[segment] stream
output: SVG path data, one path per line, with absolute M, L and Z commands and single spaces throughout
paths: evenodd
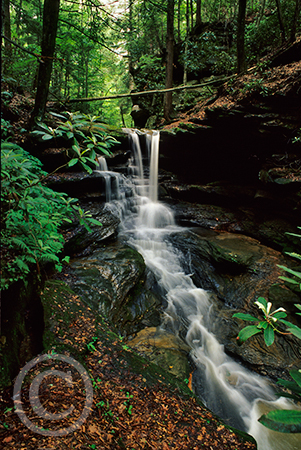
M 167 241 L 170 233 L 180 232 L 182 228 L 176 225 L 172 211 L 158 200 L 158 168 L 160 135 L 158 131 L 151 131 L 141 138 L 137 130 L 127 130 L 132 149 L 133 155 L 129 164 L 127 177 L 114 177 L 115 191 L 111 192 L 110 173 L 102 160 L 99 167 L 106 181 L 106 189 L 107 207 L 116 210 L 122 219 L 119 234 L 126 237 L 128 244 L 136 249 L 143 257 L 147 266 L 155 276 L 158 284 L 166 300 L 166 305 L 161 326 L 164 330 L 171 331 L 185 341 L 191 349 L 190 355 L 196 367 L 193 376 L 193 386 L 195 393 L 210 410 L 223 419 L 226 424 L 247 432 L 256 439 L 259 450 L 297 450 L 301 448 L 300 435 L 287 434 L 270 431 L 256 420 L 264 413 L 274 408 L 289 409 L 294 407 L 289 400 L 276 397 L 273 389 L 266 379 L 248 370 L 225 353 L 224 348 L 218 341 L 213 333 L 215 319 L 209 293 L 195 286 L 190 275 L 184 272 L 181 263 L 181 258 L 186 258 Z M 144 146 L 142 153 L 140 143 L 143 138 Z

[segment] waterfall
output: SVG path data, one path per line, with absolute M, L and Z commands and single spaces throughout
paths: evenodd
M 138 195 L 137 208 L 132 212 L 124 217 L 122 234 L 127 236 L 128 242 L 141 253 L 147 266 L 154 274 L 167 302 L 161 327 L 185 339 L 191 350 L 191 355 L 197 368 L 194 376 L 197 394 L 208 408 L 218 415 L 228 424 L 251 434 L 256 439 L 259 450 L 300 450 L 300 434 L 290 435 L 271 431 L 260 424 L 257 419 L 268 410 L 278 408 L 288 409 L 294 407 L 289 400 L 282 398 L 277 400 L 273 390 L 264 378 L 248 370 L 228 356 L 212 332 L 214 321 L 209 293 L 195 286 L 190 275 L 185 274 L 181 264 L 181 257 L 167 240 L 168 233 L 181 230 L 175 224 L 172 212 L 168 207 L 158 201 L 158 175 L 159 131 L 148 133 L 146 141 L 150 154 L 146 156 L 149 166 L 149 189 L 145 189 L 147 181 L 144 179 L 142 157 L 138 134 L 129 130 L 131 141 L 134 145 L 134 162 L 143 188 L 135 189 Z
M 98 170 L 103 171 L 108 171 L 108 168 L 106 158 L 104 156 L 100 156 L 97 158 L 98 164 Z

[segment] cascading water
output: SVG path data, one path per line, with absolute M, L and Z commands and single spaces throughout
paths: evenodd
M 270 431 L 258 422 L 258 417 L 268 410 L 278 408 L 288 409 L 293 407 L 288 400 L 281 398 L 277 400 L 272 389 L 264 378 L 252 373 L 226 355 L 223 348 L 212 332 L 214 321 L 209 293 L 193 285 L 190 275 L 185 274 L 181 266 L 180 256 L 166 239 L 170 231 L 179 231 L 180 227 L 175 226 L 172 211 L 157 200 L 159 139 L 159 132 L 149 132 L 146 141 L 149 148 L 149 180 L 148 188 L 142 169 L 142 159 L 138 136 L 135 132 L 127 130 L 134 145 L 135 183 L 135 192 L 141 195 L 134 200 L 127 199 L 127 207 L 122 207 L 123 212 L 131 210 L 131 214 L 126 214 L 123 221 L 121 233 L 127 236 L 129 244 L 136 248 L 143 256 L 146 264 L 154 274 L 160 287 L 165 295 L 167 302 L 162 327 L 172 331 L 185 339 L 191 349 L 191 355 L 197 368 L 195 375 L 196 393 L 210 410 L 221 417 L 226 423 L 249 433 L 255 437 L 259 450 L 301 450 L 300 435 L 289 435 Z M 133 208 L 133 203 L 138 206 Z

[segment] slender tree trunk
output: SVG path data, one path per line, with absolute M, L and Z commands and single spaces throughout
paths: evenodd
M 20 0 L 18 8 L 16 15 L 16 30 L 17 34 L 19 33 L 20 23 L 21 18 L 22 4 L 22 0 Z
M 189 1 L 187 0 L 186 3 L 186 35 L 184 53 L 184 65 L 183 84 L 186 85 L 187 83 L 187 65 L 186 60 L 187 62 L 188 43 L 190 29 L 189 16 Z
M 196 13 L 196 26 L 200 26 L 202 22 L 201 15 L 201 0 L 197 0 Z
M 290 42 L 293 43 L 296 39 L 296 34 L 297 24 L 301 7 L 301 0 L 296 0 L 295 7 L 294 16 L 291 29 L 290 36 Z
M 11 31 L 10 8 L 10 0 L 2 0 L 2 6 L 1 11 L 2 19 L 1 24 L 2 22 L 1 32 L 9 39 L 11 39 Z M 12 48 L 11 44 L 8 40 L 4 40 L 4 47 L 2 67 L 2 71 L 3 75 L 7 75 L 11 64 Z
M 167 0 L 167 39 L 166 48 L 167 52 L 166 71 L 166 75 L 165 86 L 168 90 L 168 88 L 172 88 L 173 84 L 173 64 L 174 42 L 174 0 Z M 164 100 L 164 117 L 168 122 L 170 119 L 170 115 L 172 111 L 172 92 L 166 92 Z
M 178 0 L 178 4 L 177 21 L 177 26 L 178 42 L 182 41 L 181 40 L 181 6 L 182 0 Z
M 89 72 L 89 51 L 86 51 L 85 65 L 85 96 L 87 99 L 88 95 L 88 90 Z
M 188 36 L 190 28 L 189 11 L 189 0 L 186 0 L 186 33 Z
M 239 74 L 245 72 L 246 70 L 245 46 L 245 24 L 246 4 L 246 0 L 239 0 L 239 5 L 237 23 L 237 71 Z
M 130 44 L 128 52 L 128 60 L 129 80 L 129 88 L 130 90 L 134 89 L 134 83 L 133 74 L 134 70 L 132 56 L 131 47 L 133 40 L 133 0 L 129 0 L 129 42 Z
M 281 37 L 282 44 L 284 44 L 286 40 L 285 30 L 282 13 L 280 2 L 280 0 L 275 0 L 277 8 L 277 13 L 279 22 Z
M 256 23 L 257 28 L 258 27 L 263 17 L 265 6 L 265 0 L 262 0 L 262 2 L 258 16 Z
M 43 26 L 41 48 L 42 58 L 43 62 L 39 64 L 39 71 L 36 95 L 34 109 L 31 118 L 31 125 L 34 125 L 35 120 L 42 120 L 44 116 L 48 94 L 51 76 L 57 29 L 60 0 L 44 0 L 43 19 Z
M 193 0 L 190 0 L 190 8 L 191 24 L 191 30 L 193 27 L 193 21 L 194 23 L 193 18 Z

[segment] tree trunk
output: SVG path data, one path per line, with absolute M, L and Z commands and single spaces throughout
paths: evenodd
M 190 0 L 190 11 L 191 21 L 190 19 L 191 23 L 191 30 L 193 27 L 193 2 L 194 1 Z
M 280 2 L 280 0 L 275 0 L 277 8 L 277 13 L 279 22 L 281 37 L 282 44 L 284 44 L 286 40 L 285 31 L 284 23 L 283 20 L 281 7 Z
M 2 34 L 9 39 L 11 39 L 11 32 L 10 9 L 10 0 L 2 0 L 2 11 L 1 9 L 2 21 L 1 34 Z M 2 64 L 2 71 L 3 75 L 7 75 L 11 64 L 12 48 L 11 44 L 8 40 L 4 40 L 4 48 Z
M 43 62 L 39 64 L 39 71 L 36 96 L 34 109 L 31 118 L 31 126 L 34 125 L 35 120 L 41 121 L 44 117 L 51 76 L 57 29 L 59 10 L 59 6 L 60 0 L 44 0 L 43 19 L 43 26 L 41 48 L 42 57 L 41 58 Z
M 19 34 L 20 26 L 21 17 L 22 7 L 22 0 L 20 0 L 16 15 L 16 29 L 17 35 Z
M 87 99 L 88 95 L 88 91 L 89 73 L 89 51 L 86 51 L 85 68 L 85 96 Z
M 257 28 L 258 27 L 263 17 L 264 12 L 265 8 L 265 0 L 262 0 L 262 2 L 258 16 L 256 23 Z
M 166 47 L 167 53 L 166 68 L 166 72 L 165 89 L 172 88 L 173 82 L 173 64 L 174 42 L 174 0 L 167 0 L 167 40 Z M 170 119 L 170 115 L 172 111 L 172 92 L 166 92 L 164 100 L 164 117 L 168 122 Z
M 246 4 L 246 0 L 239 0 L 239 5 L 237 23 L 237 70 L 238 74 L 246 72 L 245 44 L 245 24 Z
M 196 26 L 200 26 L 202 22 L 201 19 L 201 0 L 197 0 L 196 13 Z
M 293 43 L 296 39 L 296 34 L 297 24 L 301 7 L 301 0 L 296 0 L 294 15 L 292 26 L 290 34 L 290 42 Z
M 182 41 L 181 40 L 181 4 L 182 0 L 178 0 L 178 5 L 177 22 L 177 28 L 178 38 L 178 42 Z
M 190 20 L 189 13 L 189 0 L 186 0 L 186 32 L 187 36 L 189 34 L 190 26 L 190 22 L 189 18 Z

